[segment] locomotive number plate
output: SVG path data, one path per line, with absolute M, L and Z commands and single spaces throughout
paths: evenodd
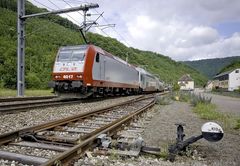
M 72 79 L 73 77 L 73 75 L 63 75 L 63 78 L 66 79 Z

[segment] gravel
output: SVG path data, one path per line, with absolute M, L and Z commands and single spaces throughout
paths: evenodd
M 197 118 L 199 117 L 191 111 L 191 108 L 188 103 L 178 102 L 174 102 L 170 105 L 160 106 L 154 117 L 146 128 L 143 137 L 148 145 L 153 145 L 161 147 L 163 150 L 167 150 L 168 145 L 173 143 L 176 139 L 176 128 L 175 123 L 184 123 L 187 125 L 184 127 L 186 136 L 185 139 L 192 136 L 196 136 L 201 134 L 201 125 L 208 121 Z M 219 142 L 211 143 L 203 139 L 202 139 L 195 143 L 190 146 L 190 153 L 194 153 L 188 157 L 184 156 L 178 156 L 176 159 L 176 163 L 183 162 L 187 165 L 191 165 L 192 162 L 200 163 L 208 165 L 239 165 L 240 163 L 239 155 L 240 149 L 240 131 L 231 131 L 227 130 L 224 134 L 224 138 Z M 223 126 L 223 123 L 216 122 L 218 123 Z
M 94 157 L 85 157 L 81 159 L 74 163 L 74 166 L 86 165 L 91 166 L 98 165 L 121 166 L 127 166 L 150 165 L 156 166 L 160 165 L 165 166 L 183 166 L 187 165 L 196 166 L 208 166 L 206 165 L 216 166 L 231 165 L 236 166 L 240 165 L 239 153 L 240 149 L 240 135 L 239 131 L 225 131 L 224 137 L 220 142 L 212 143 L 208 142 L 203 139 L 191 145 L 188 149 L 186 153 L 181 156 L 177 156 L 175 162 L 169 162 L 162 158 L 159 158 L 155 156 L 143 155 L 136 157 L 103 156 L 99 155 Z M 170 105 L 160 106 L 161 105 L 156 105 L 151 112 L 144 116 L 144 120 L 142 119 L 137 122 L 137 125 L 141 126 L 141 125 L 145 126 L 144 131 L 140 136 L 142 136 L 147 146 L 155 146 L 160 147 L 162 152 L 167 152 L 168 145 L 173 144 L 176 139 L 176 128 L 175 123 L 186 123 L 185 129 L 186 139 L 192 136 L 196 136 L 201 134 L 201 127 L 206 121 L 198 118 L 198 116 L 191 111 L 192 108 L 186 103 L 178 102 L 174 102 Z
M 0 115 L 0 134 L 2 134 L 13 131 L 18 130 L 22 128 L 29 127 L 39 124 L 45 123 L 49 121 L 65 118 L 69 116 L 75 115 L 84 112 L 88 111 L 105 107 L 119 103 L 135 98 L 137 96 L 131 96 L 127 97 L 122 97 L 111 99 L 107 99 L 100 101 L 87 103 L 83 103 L 68 105 L 55 107 L 39 108 L 28 110 L 30 111 L 16 113 L 14 114 L 10 114 Z
M 41 157 L 45 158 L 49 158 L 49 159 L 59 154 L 60 153 L 55 151 L 42 149 L 29 147 L 21 146 L 7 145 L 5 146 L 0 146 L 0 150 L 6 151 L 9 152 L 22 154 L 27 155 Z
M 0 165 L 3 166 L 33 166 L 31 165 L 23 164 L 17 161 L 12 161 L 0 159 Z
M 224 138 L 220 141 L 215 143 L 210 143 L 203 139 L 191 145 L 187 153 L 176 157 L 176 161 L 172 163 L 161 158 L 158 158 L 154 156 L 142 155 L 138 157 L 127 157 L 105 156 L 85 157 L 74 163 L 74 166 L 86 165 L 91 166 L 97 165 L 122 166 L 148 165 L 179 166 L 191 165 L 195 166 L 210 165 L 216 166 L 229 165 L 237 166 L 240 165 L 240 160 L 239 156 L 240 148 L 240 131 L 227 130 L 224 134 Z M 176 139 L 176 128 L 175 123 L 185 123 L 185 133 L 187 138 L 201 134 L 201 125 L 208 121 L 201 119 L 191 111 L 191 108 L 188 103 L 178 102 L 173 102 L 169 105 L 162 106 L 156 105 L 150 113 L 145 114 L 144 118 L 145 120 L 142 119 L 137 122 L 137 125 L 144 125 L 144 131 L 141 135 L 148 146 L 157 146 L 161 148 L 161 151 L 167 151 L 168 145 L 174 143 Z M 82 111 L 87 111 L 123 101 L 124 101 L 132 97 L 125 97 L 123 98 L 107 100 L 94 103 L 82 103 L 75 105 L 32 110 L 27 112 L 10 115 L 5 115 L 0 117 L 1 125 L 0 131 L 3 133 L 9 131 L 18 129 L 28 125 L 39 124 L 47 121 L 80 113 Z M 11 165 L 12 161 L 0 160 L 0 165 L 4 165 L 3 163 L 9 163 L 5 165 Z M 14 126 L 11 130 L 7 127 Z M 224 124 L 218 123 L 222 125 Z

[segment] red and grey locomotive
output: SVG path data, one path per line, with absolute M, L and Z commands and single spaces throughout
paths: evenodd
M 115 56 L 114 56 L 98 47 L 93 45 L 78 45 L 76 46 L 69 46 L 61 47 L 59 50 L 54 64 L 52 76 L 52 80 L 49 85 L 50 87 L 54 88 L 54 90 L 58 96 L 84 98 L 90 96 L 94 94 L 102 95 L 113 94 L 134 94 L 146 91 L 158 91 L 163 90 L 162 84 L 158 79 L 147 72 L 143 69 L 137 68 L 130 64 Z

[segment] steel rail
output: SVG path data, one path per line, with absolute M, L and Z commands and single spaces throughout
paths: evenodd
M 53 99 L 38 101 L 29 101 L 18 103 L 4 103 L 0 104 L 0 114 L 15 113 L 23 111 L 26 111 L 27 109 L 36 108 L 52 106 L 57 106 L 61 105 L 74 104 L 81 102 L 82 103 L 91 102 L 95 102 L 100 100 L 104 100 L 102 98 L 86 99 L 75 99 L 55 98 L 57 99 Z M 109 99 L 108 97 L 107 99 Z
M 146 105 L 135 112 L 120 119 L 114 122 L 112 122 L 110 126 L 102 130 L 100 130 L 96 133 L 90 137 L 84 140 L 77 145 L 66 151 L 54 158 L 41 165 L 42 166 L 62 165 L 64 165 L 77 156 L 80 156 L 85 151 L 90 148 L 91 144 L 92 145 L 99 135 L 106 133 L 109 135 L 111 135 L 117 131 L 118 129 L 122 127 L 122 125 L 132 120 L 133 118 L 142 113 L 155 104 L 155 100 L 152 100 L 151 102 Z
M 102 109 L 98 109 L 83 113 L 66 118 L 58 120 L 53 121 L 39 125 L 22 129 L 14 132 L 3 134 L 5 135 L 0 135 L 0 145 L 11 143 L 20 138 L 24 138 L 26 136 L 33 135 L 33 136 L 39 132 L 43 131 L 44 132 L 48 130 L 54 130 L 59 128 L 59 126 L 63 126 L 68 124 L 75 123 L 81 119 L 85 119 L 90 117 L 97 116 L 100 114 L 110 111 L 115 107 L 126 105 L 147 99 L 152 99 L 151 101 L 147 101 L 148 103 L 143 102 L 144 104 L 141 109 L 136 110 L 128 115 L 124 115 L 124 116 L 98 128 L 95 130 L 89 133 L 79 137 L 73 144 L 68 144 L 71 145 L 68 150 L 64 151 L 64 152 L 57 156 L 53 159 L 48 160 L 47 162 L 41 159 L 41 163 L 37 164 L 37 165 L 41 164 L 45 166 L 46 165 L 56 165 L 61 164 L 65 165 L 68 162 L 75 157 L 79 157 L 84 151 L 90 148 L 94 141 L 100 134 L 105 133 L 111 136 L 121 129 L 123 123 L 128 123 L 135 117 L 145 111 L 156 103 L 153 95 L 144 95 L 146 96 L 141 96 L 134 99 L 110 106 Z M 9 157 L 10 154 L 5 154 Z
M 0 104 L 0 115 L 2 114 L 15 113 L 28 110 L 28 109 L 46 107 L 51 106 L 55 106 L 71 104 L 75 104 L 81 102 L 81 103 L 94 102 L 105 99 L 117 98 L 115 97 L 108 97 L 106 98 L 102 98 L 84 99 L 71 99 L 59 98 L 50 100 L 40 101 L 28 101 L 20 103 L 6 103 Z
M 36 108 L 51 106 L 55 106 L 68 104 L 72 104 L 79 103 L 79 101 L 69 101 L 53 100 L 48 100 L 46 101 L 29 102 L 28 102 L 23 103 L 7 104 L 0 105 L 0 114 L 13 113 L 17 112 L 26 111 L 27 109 Z
M 13 140 L 22 135 L 25 133 L 32 132 L 37 132 L 55 127 L 61 125 L 74 121 L 75 121 L 81 118 L 86 118 L 86 117 L 94 115 L 94 114 L 103 112 L 115 107 L 131 103 L 131 102 L 139 100 L 143 98 L 143 96 L 136 97 L 138 98 L 116 104 L 100 109 L 98 109 L 82 113 L 75 115 L 62 119 L 56 120 L 38 125 L 35 126 L 22 129 L 12 132 L 7 133 L 2 135 L 0 135 L 0 145 L 13 141 Z

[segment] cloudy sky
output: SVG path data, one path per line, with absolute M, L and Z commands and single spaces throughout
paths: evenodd
M 236 56 L 240 56 L 240 0 L 90 0 L 28 0 L 39 7 L 46 7 L 50 10 L 62 8 L 67 8 L 71 6 L 77 6 L 83 3 L 99 3 L 99 8 L 90 10 L 89 13 L 96 14 L 104 12 L 103 16 L 98 21 L 99 24 L 116 24 L 115 28 L 92 28 L 91 31 L 115 38 L 122 42 L 127 46 L 137 48 L 143 50 L 148 50 L 160 53 L 170 57 L 175 60 L 193 60 L 225 57 Z M 72 13 L 61 15 L 68 18 L 79 25 L 83 19 L 80 11 Z M 98 15 L 93 15 L 87 19 L 90 20 L 94 20 Z

